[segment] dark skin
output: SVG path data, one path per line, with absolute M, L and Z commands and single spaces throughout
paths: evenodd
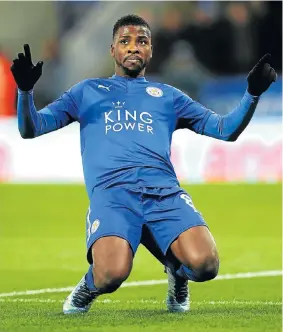
M 146 67 L 152 57 L 152 52 L 151 33 L 149 29 L 143 26 L 126 26 L 119 28 L 114 37 L 113 42 L 111 46 L 111 55 L 115 61 L 115 73 L 120 76 L 133 78 L 140 77 L 144 77 Z

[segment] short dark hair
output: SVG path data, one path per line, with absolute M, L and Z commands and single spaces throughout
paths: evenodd
M 137 15 L 131 14 L 130 14 L 120 18 L 115 24 L 113 28 L 113 34 L 112 36 L 114 40 L 115 35 L 120 27 L 132 25 L 133 26 L 143 26 L 147 28 L 151 31 L 149 24 L 141 17 Z

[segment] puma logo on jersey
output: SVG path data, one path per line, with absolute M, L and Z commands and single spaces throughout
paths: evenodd
M 98 88 L 107 89 L 105 90 L 110 91 L 110 87 L 112 86 L 107 87 L 103 85 L 98 85 Z

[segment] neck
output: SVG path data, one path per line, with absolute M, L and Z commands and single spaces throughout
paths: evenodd
M 135 76 L 131 76 L 125 73 L 124 69 L 119 66 L 115 66 L 115 75 L 127 78 L 137 78 L 144 77 L 145 75 L 145 69 L 144 69 Z

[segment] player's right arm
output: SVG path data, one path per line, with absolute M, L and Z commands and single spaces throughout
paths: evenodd
M 264 93 L 277 78 L 277 75 L 274 69 L 269 65 L 270 54 L 266 54 L 259 61 L 250 72 L 247 78 L 248 86 L 242 99 L 238 105 L 231 111 L 227 114 L 222 116 L 212 111 L 189 97 L 176 88 L 174 91 L 174 107 L 176 111 L 178 120 L 176 129 L 185 128 L 191 129 L 197 133 L 225 141 L 235 141 L 248 125 L 253 116 L 261 94 Z
M 18 103 L 17 107 L 18 125 L 20 133 L 23 138 L 34 138 L 63 127 L 77 120 L 77 111 L 75 103 L 72 97 L 71 91 L 66 92 L 57 100 L 46 107 L 38 111 L 35 106 L 33 96 L 33 87 L 40 77 L 42 73 L 42 67 L 43 63 L 39 62 L 34 66 L 32 62 L 29 45 L 24 45 L 25 54 L 21 53 L 18 54 L 18 58 L 14 60 L 11 69 L 15 80 L 18 86 Z

